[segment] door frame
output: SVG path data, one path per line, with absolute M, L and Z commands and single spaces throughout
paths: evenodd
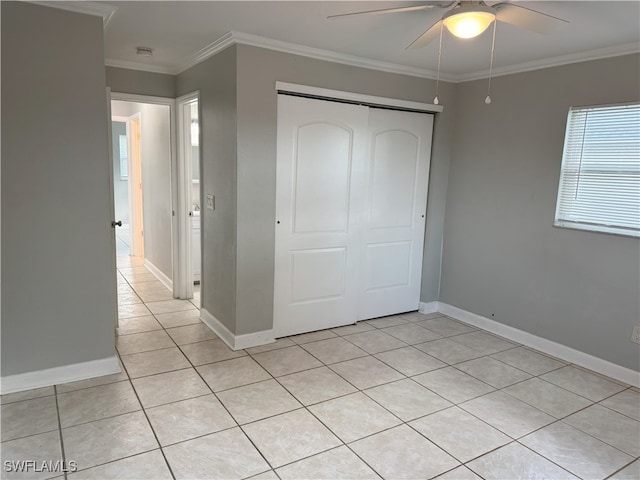
M 192 204 L 191 200 L 192 178 L 192 161 L 190 149 L 191 145 L 191 117 L 187 118 L 184 114 L 184 107 L 196 101 L 198 102 L 198 120 L 201 124 L 200 106 L 200 90 L 176 98 L 177 122 L 177 192 L 178 197 L 177 206 L 178 240 L 178 250 L 179 282 L 174 281 L 174 292 L 177 292 L 177 298 L 189 299 L 193 297 L 192 235 Z M 200 205 L 202 205 L 202 188 L 200 188 Z M 200 147 L 202 137 L 200 128 Z M 200 240 L 202 253 L 202 236 Z M 200 220 L 202 226 L 202 212 Z
M 131 255 L 144 258 L 144 226 L 143 203 L 142 176 L 142 167 L 141 148 L 140 141 L 142 121 L 140 112 L 128 118 L 127 127 L 127 131 L 129 147 L 128 164 L 130 181 L 129 184 L 129 198 Z
M 305 85 L 276 81 L 275 84 L 275 89 L 278 94 L 296 94 L 321 100 L 334 101 L 343 101 L 347 103 L 359 104 L 371 107 L 389 107 L 395 110 L 403 110 L 428 113 L 436 113 L 443 112 L 444 108 L 442 105 L 438 105 L 420 102 L 402 100 L 393 98 L 368 95 L 351 92 L 329 89 Z
M 171 226 L 172 274 L 171 279 L 174 297 L 178 297 L 177 286 L 180 282 L 179 270 L 178 239 L 178 220 L 176 214 L 176 206 L 178 202 L 177 179 L 177 160 L 176 137 L 176 102 L 174 98 L 152 96 L 115 92 L 111 92 L 111 101 L 122 101 L 136 103 L 142 103 L 168 106 L 170 114 L 170 123 L 169 127 L 170 133 L 171 176 L 171 197 L 172 219 Z

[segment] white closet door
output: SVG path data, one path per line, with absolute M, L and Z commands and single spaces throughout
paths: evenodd
M 368 108 L 359 106 L 280 95 L 278 99 L 278 115 L 274 306 L 274 334 L 278 337 L 354 323 L 357 317 L 360 253 L 362 247 L 361 218 L 365 201 L 364 188 Z
M 358 320 L 367 319 L 414 310 L 419 307 L 427 195 L 433 121 L 433 115 L 371 108 L 369 116 L 369 140 L 366 224 L 362 257 L 360 294 Z

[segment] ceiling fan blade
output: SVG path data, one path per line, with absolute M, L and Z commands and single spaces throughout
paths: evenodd
M 435 39 L 439 35 L 441 27 L 441 20 L 434 24 L 428 29 L 419 37 L 406 47 L 406 50 L 415 49 L 421 48 L 427 45 Z
M 522 28 L 542 34 L 548 34 L 557 28 L 561 23 L 570 23 L 566 20 L 518 5 L 510 3 L 499 3 L 492 6 L 497 12 L 496 18 L 500 21 Z
M 412 6 L 375 10 L 355 12 L 343 14 L 332 15 L 327 17 L 329 19 L 341 17 L 350 16 L 372 14 L 387 14 L 407 12 L 425 10 L 431 9 L 436 7 L 437 5 L 426 4 L 424 5 Z

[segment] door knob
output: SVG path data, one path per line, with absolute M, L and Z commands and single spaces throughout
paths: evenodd
M 117 226 L 121 227 L 122 225 L 122 221 L 112 221 L 111 224 L 112 227 L 115 228 Z

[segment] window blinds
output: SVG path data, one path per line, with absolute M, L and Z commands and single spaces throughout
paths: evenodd
M 636 236 L 640 236 L 640 104 L 571 108 L 568 116 L 556 212 L 555 225 L 565 227 Z

